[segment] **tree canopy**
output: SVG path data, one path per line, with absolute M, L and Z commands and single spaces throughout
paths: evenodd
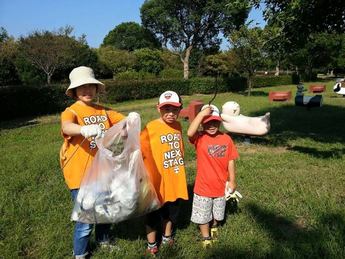
M 89 65 L 89 62 L 95 62 L 96 57 L 91 52 L 85 41 L 85 36 L 77 40 L 70 35 L 73 29 L 69 26 L 64 29 L 62 27 L 58 32 L 42 31 L 36 31 L 30 34 L 26 37 L 21 37 L 19 41 L 19 46 L 20 56 L 29 62 L 34 66 L 45 73 L 47 79 L 47 83 L 50 84 L 52 76 L 57 70 L 70 69 L 75 66 L 82 65 Z
M 134 22 L 126 22 L 120 24 L 107 34 L 103 41 L 102 46 L 111 46 L 117 49 L 132 51 L 143 48 L 160 48 L 161 45 L 154 35 L 148 30 L 144 28 L 140 25 Z
M 273 23 L 281 27 L 285 37 L 291 39 L 291 45 L 300 45 L 304 43 L 310 34 L 318 32 L 337 33 L 345 33 L 345 2 L 342 0 L 331 0 L 333 1 L 315 0 L 308 1 L 302 0 L 263 0 L 265 1 L 254 0 L 253 2 L 258 6 L 261 1 L 265 6 L 264 16 L 269 25 Z
M 227 35 L 232 29 L 237 28 L 244 22 L 248 15 L 249 10 L 246 4 L 230 8 L 226 6 L 230 0 L 217 0 L 201 1 L 183 0 L 179 1 L 171 0 L 146 0 L 140 9 L 143 26 L 155 34 L 165 47 L 171 47 L 179 54 L 184 66 L 184 77 L 186 80 L 189 76 L 189 57 L 193 48 L 209 48 L 215 45 L 219 47 L 220 41 L 219 34 L 222 32 Z

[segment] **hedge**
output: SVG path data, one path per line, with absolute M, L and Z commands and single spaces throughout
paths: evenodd
M 180 79 L 158 79 L 136 80 L 103 80 L 107 87 L 107 93 L 100 95 L 100 101 L 107 103 L 121 102 L 127 100 L 145 99 L 157 97 L 161 93 L 167 90 L 171 90 L 175 91 L 181 95 L 190 95 L 195 93 L 206 94 L 212 93 L 217 89 L 218 92 L 241 91 L 245 90 L 247 82 L 245 78 L 239 77 L 225 78 L 219 78 L 216 80 L 212 77 L 196 77 L 188 80 Z M 5 103 L 4 108 L 0 111 L 1 120 L 7 120 L 27 116 L 32 116 L 48 114 L 60 112 L 74 100 L 64 95 L 66 85 L 54 85 L 52 86 L 35 87 L 25 86 L 14 86 L 0 87 L 0 93 Z M 259 76 L 254 79 L 254 87 L 261 87 L 291 84 L 291 76 L 272 77 L 268 76 Z
M 70 98 L 64 94 L 65 90 L 60 86 L 45 86 L 41 87 L 23 86 L 4 86 L 0 88 L 0 93 L 2 97 L 2 108 L 0 112 L 1 120 L 8 120 L 28 116 L 44 115 L 53 113 L 60 112 L 71 102 Z

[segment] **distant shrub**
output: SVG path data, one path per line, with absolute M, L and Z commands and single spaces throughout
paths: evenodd
M 300 82 L 300 78 L 299 74 L 298 74 L 295 72 L 293 72 L 291 76 L 292 85 L 293 84 L 299 84 Z
M 287 75 L 283 75 L 285 76 L 255 76 L 253 82 L 254 88 L 266 87 L 280 85 L 285 85 L 292 84 L 292 81 L 291 76 Z
M 130 71 L 121 72 L 115 75 L 116 80 L 140 80 L 151 79 L 155 79 L 156 77 L 156 75 L 148 72 L 140 71 L 139 72 L 135 71 L 132 71 L 128 70 Z
M 172 68 L 168 69 L 164 69 L 160 72 L 159 76 L 164 79 L 177 78 L 181 79 L 182 77 L 183 79 L 183 73 L 182 69 L 175 69 Z
M 72 100 L 64 94 L 65 90 L 62 86 L 46 86 L 42 87 L 22 86 L 7 86 L 5 87 L 0 87 L 0 94 L 3 98 L 2 103 L 3 107 L 0 112 L 1 120 L 8 120 L 20 117 L 42 115 L 56 113 L 61 112 Z

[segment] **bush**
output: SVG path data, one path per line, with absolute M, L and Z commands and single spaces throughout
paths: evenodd
M 254 77 L 253 82 L 253 87 L 256 88 L 272 86 L 281 85 L 285 85 L 292 84 L 292 80 L 290 76 L 286 75 L 282 76 L 258 76 Z
M 189 95 L 189 81 L 181 79 L 155 79 L 153 80 L 122 80 L 110 81 L 110 80 L 106 82 L 107 88 L 107 93 L 102 96 L 101 100 L 104 102 L 109 102 L 109 103 L 122 101 L 129 100 L 144 99 L 156 97 L 161 93 L 167 90 L 171 90 L 175 91 L 181 95 Z
M 299 74 L 298 74 L 295 72 L 293 72 L 291 76 L 292 85 L 293 84 L 299 84 L 300 82 L 300 78 Z
M 60 86 L 46 86 L 42 87 L 22 86 L 7 86 L 5 87 L 0 87 L 0 93 L 3 98 L 3 108 L 0 113 L 1 120 L 8 120 L 20 117 L 30 116 L 43 115 L 60 112 L 66 107 L 68 106 L 71 101 L 64 93 L 65 89 Z
M 116 73 L 116 80 L 138 80 L 151 79 L 155 79 L 156 77 L 156 75 L 154 74 L 142 71 L 136 72 L 138 71 L 133 71 L 129 70 L 127 71 L 118 73 L 117 75 Z
M 226 82 L 221 78 L 216 79 L 212 77 L 196 77 L 190 79 L 190 90 L 191 94 L 195 93 L 206 94 L 214 93 L 217 88 L 217 92 L 224 92 L 228 90 L 227 87 Z
M 247 89 L 247 79 L 243 77 L 237 76 L 233 76 L 235 77 L 230 77 L 226 78 L 227 91 L 243 91 Z
M 159 74 L 161 78 L 165 79 L 176 78 L 174 79 L 178 78 L 177 79 L 183 78 L 183 71 L 180 69 L 175 69 L 169 68 L 171 69 L 164 69 L 159 73 L 161 74 Z
M 130 77 L 143 75 L 139 73 L 129 71 L 122 74 L 125 80 L 102 80 L 106 85 L 107 92 L 100 96 L 100 102 L 112 103 L 130 100 L 154 98 L 158 96 L 163 92 L 167 90 L 171 90 L 175 91 L 181 95 L 190 95 L 195 93 L 206 94 L 213 94 L 217 88 L 217 92 L 242 91 L 247 88 L 247 80 L 242 77 L 218 78 L 216 83 L 215 77 L 197 77 L 187 80 L 181 79 L 164 79 L 158 78 L 141 80 L 135 80 Z M 41 115 L 60 112 L 71 103 L 74 101 L 64 94 L 65 88 L 60 85 L 50 86 L 37 87 L 29 86 L 22 86 L 0 87 L 0 94 L 2 94 L 5 105 L 0 115 L 2 120 L 6 120 L 26 116 L 30 116 Z M 266 77 L 258 77 L 254 79 L 254 87 L 291 84 L 291 77 L 287 76 L 275 77 Z M 130 75 L 127 79 L 124 75 Z

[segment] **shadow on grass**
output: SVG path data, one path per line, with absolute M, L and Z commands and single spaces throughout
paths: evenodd
M 146 220 L 145 216 L 139 217 L 115 224 L 112 227 L 112 235 L 115 239 L 118 238 L 129 240 L 137 240 L 139 237 L 146 240 L 145 224 L 145 220 Z M 184 229 L 188 227 L 190 223 L 190 219 L 192 207 L 193 191 L 193 186 L 188 184 L 189 201 L 182 200 L 181 203 L 180 211 L 176 227 L 178 229 Z M 161 225 L 158 225 L 158 233 L 157 237 L 161 236 Z
M 26 118 L 13 119 L 15 120 L 7 121 L 0 121 L 0 130 L 9 129 L 13 129 L 38 124 L 38 123 L 35 119 L 37 118 L 35 117 L 24 117 Z
M 252 203 L 246 206 L 246 208 L 255 220 L 269 235 L 273 240 L 274 244 L 270 253 L 267 257 L 272 258 L 337 258 L 335 257 L 342 258 L 342 254 L 344 257 L 345 233 L 345 225 L 344 218 L 339 214 L 325 214 L 320 217 L 314 228 L 308 228 L 301 222 L 294 222 L 289 219 L 274 212 L 266 210 L 256 204 Z
M 340 148 L 342 149 L 337 148 L 333 148 L 329 150 L 318 150 L 315 148 L 306 147 L 300 146 L 292 146 L 294 147 L 289 147 L 288 150 L 296 151 L 302 153 L 311 155 L 315 157 L 324 159 L 331 158 L 336 158 L 338 159 L 342 157 L 345 153 L 345 148 Z

